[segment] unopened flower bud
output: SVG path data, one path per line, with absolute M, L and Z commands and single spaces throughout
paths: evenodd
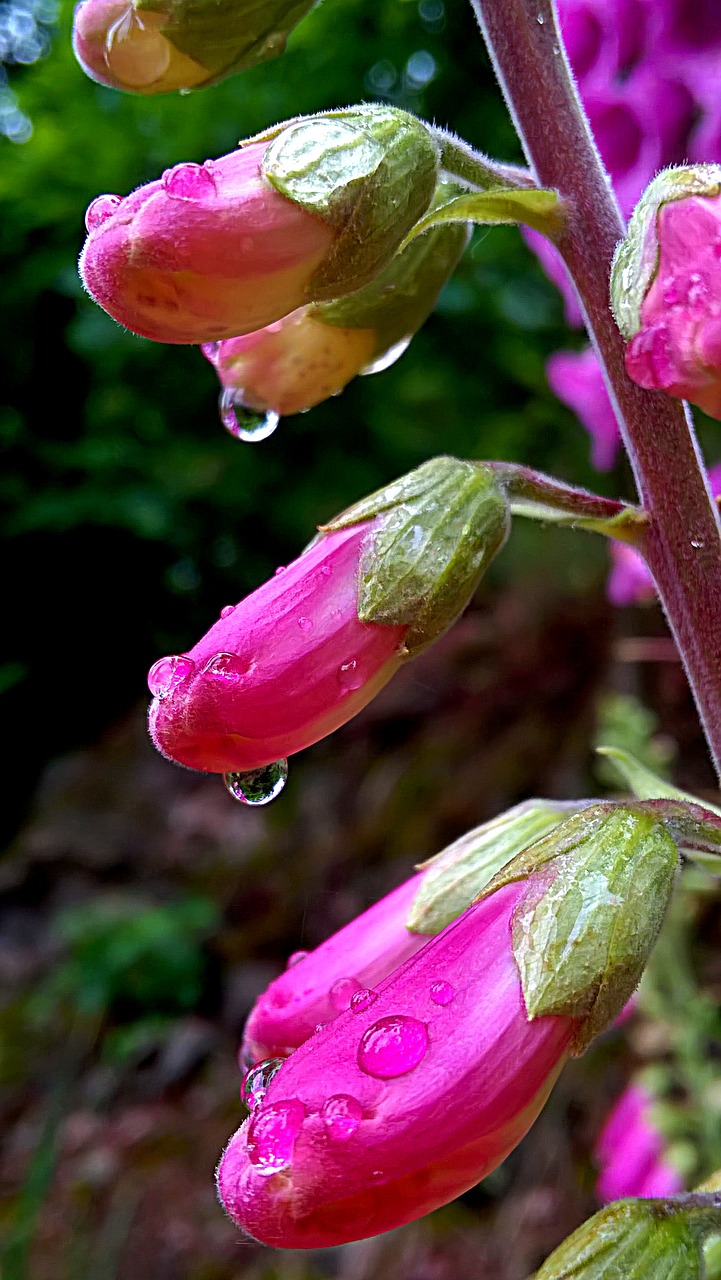
M 599 1171 L 596 1190 L 600 1202 L 605 1203 L 628 1196 L 645 1198 L 671 1195 L 682 1190 L 684 1183 L 682 1173 L 671 1161 L 663 1135 L 654 1115 L 654 1096 L 645 1082 L 640 1078 L 626 1087 L 609 1114 L 595 1147 L 595 1156 Z
M 632 216 L 626 240 L 620 244 L 614 259 L 611 280 L 612 305 L 620 330 L 627 341 L 626 367 L 630 377 L 645 388 L 664 391 L 676 397 L 690 400 L 714 418 L 721 418 L 721 165 L 701 165 L 662 171 L 648 187 Z
M 178 165 L 124 199 L 104 195 L 92 203 L 86 216 L 89 233 L 79 264 L 83 283 L 95 300 L 115 319 L 140 335 L 168 343 L 206 343 L 255 332 L 309 303 L 329 300 L 364 286 L 391 261 L 402 240 L 429 205 L 435 189 L 438 165 L 437 146 L 424 124 L 404 111 L 376 104 L 283 124 L 213 162 Z
M 492 471 L 482 465 L 439 457 L 361 502 L 326 527 L 299 558 L 236 606 L 225 608 L 219 621 L 187 654 L 160 659 L 148 677 L 155 698 L 150 713 L 150 730 L 157 747 L 167 756 L 194 769 L 224 773 L 254 770 L 308 746 L 349 720 L 381 689 L 402 662 L 443 632 L 467 603 L 487 565 L 505 541 L 509 526 L 508 503 Z
M 225 340 L 204 351 L 213 364 L 229 399 L 246 409 L 283 415 L 301 412 L 340 392 L 355 375 L 385 369 L 405 351 L 413 334 L 424 323 L 467 244 L 469 232 L 464 224 L 452 223 L 434 227 L 412 241 L 368 285 L 333 302 L 310 305 L 257 332 Z M 440 200 L 452 184 L 441 183 L 438 196 Z
M 608 803 L 597 803 L 570 818 L 509 862 L 492 880 L 485 893 L 531 875 L 529 894 L 514 915 L 513 944 L 529 1018 L 550 1014 L 568 1015 L 578 1019 L 573 1053 L 580 1053 L 620 1012 L 636 988 L 657 937 L 671 894 L 680 860 L 678 850 L 661 817 L 642 805 Z
M 534 1280 L 608 1280 L 612 1277 L 627 1280 L 702 1280 L 705 1273 L 703 1259 L 703 1236 L 685 1214 L 679 1201 L 630 1199 L 617 1201 L 590 1218 L 559 1246 L 535 1274 Z
M 75 55 L 90 78 L 114 88 L 148 95 L 206 86 L 283 52 L 288 35 L 311 8 L 315 0 L 263 0 L 259 3 L 246 0 L 227 0 L 223 5 L 205 0 L 135 0 L 84 0 L 75 10 L 73 37 Z

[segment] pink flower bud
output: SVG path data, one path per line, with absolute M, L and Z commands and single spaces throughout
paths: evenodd
M 334 244 L 335 231 L 329 224 L 274 189 L 259 170 L 268 145 L 266 141 L 250 144 L 205 165 L 180 164 L 113 205 L 106 196 L 92 203 L 86 216 L 89 234 L 79 264 L 84 287 L 113 318 L 140 335 L 167 343 L 199 343 L 223 339 L 263 328 L 304 303 L 307 284 Z
M 631 379 L 648 389 L 665 391 L 674 396 L 691 400 L 712 417 L 721 419 L 721 196 L 689 196 L 664 203 L 657 214 L 658 268 L 640 307 L 640 328 L 631 338 L 626 351 L 626 367 Z
M 376 343 L 375 330 L 368 328 L 350 328 L 327 324 L 309 308 L 301 308 L 262 330 L 223 341 L 209 356 L 228 395 L 229 406 L 235 395 L 244 408 L 283 415 L 301 412 L 342 391 L 348 382 L 371 361 Z
M 547 373 L 549 384 L 557 397 L 575 413 L 591 437 L 591 464 L 600 471 L 607 471 L 614 465 L 621 440 L 617 419 L 605 384 L 601 367 L 595 354 L 590 347 L 580 352 L 560 351 L 551 356 L 547 365 Z
M 369 702 L 399 667 L 405 627 L 360 622 L 358 615 L 358 578 L 361 553 L 374 522 L 368 521 L 323 535 L 296 560 L 233 608 L 224 609 L 221 618 L 187 654 L 159 660 L 149 674 L 149 686 L 155 696 L 150 712 L 150 731 L 157 748 L 171 759 L 194 769 L 222 773 L 253 770 L 308 746 L 347 721 Z
M 228 1213 L 247 1233 L 270 1245 L 291 1248 L 324 1247 L 371 1236 L 409 1222 L 454 1198 L 493 1170 L 519 1142 L 539 1112 L 569 1052 L 576 1022 L 569 1017 L 544 1016 L 528 1021 L 511 942 L 511 917 L 528 890 L 526 884 L 512 883 L 469 909 L 378 986 L 376 1000 L 357 1013 L 350 1009 L 302 1045 L 277 1070 L 258 1106 L 230 1141 L 218 1169 L 219 1193 Z
M 654 1097 L 641 1083 L 631 1083 L 623 1092 L 610 1113 L 596 1145 L 596 1158 L 600 1171 L 597 1183 L 597 1196 L 604 1203 L 625 1197 L 652 1197 L 675 1194 L 683 1189 L 684 1184 L 682 1176 L 664 1156 L 665 1144 L 661 1133 L 654 1122 L 652 1112 Z
M 405 927 L 412 903 L 424 876 L 418 872 L 312 951 L 288 967 L 257 1000 L 246 1025 L 240 1056 L 241 1066 L 246 1067 L 266 1058 L 285 1056 L 312 1036 L 320 1024 L 324 1025 L 349 1008 L 358 1013 L 376 1003 L 375 985 L 428 942 L 427 935 L 412 932 Z

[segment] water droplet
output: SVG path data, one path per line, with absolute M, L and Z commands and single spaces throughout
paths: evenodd
M 152 696 L 162 699 L 168 696 L 185 680 L 191 675 L 195 668 L 194 661 L 185 655 L 172 655 L 160 659 L 153 665 L 148 674 L 148 686 Z
M 274 572 L 274 576 L 278 576 L 284 572 L 287 566 L 280 565 L 276 568 Z
M 122 198 L 114 194 L 103 194 L 95 198 L 88 207 L 85 214 L 85 224 L 88 232 L 92 232 L 114 214 L 122 202 Z
M 410 344 L 412 335 L 410 335 L 402 339 L 361 369 L 359 372 L 361 376 L 366 376 L 381 372 L 392 366 L 405 352 Z
M 332 1005 L 339 1012 L 344 1011 L 350 1007 L 350 1003 L 354 994 L 359 991 L 361 985 L 355 977 L 343 977 L 336 981 L 331 987 L 329 991 L 329 997 Z
M 455 997 L 455 991 L 452 985 L 448 982 L 444 980 L 437 980 L 432 983 L 430 989 L 430 997 L 433 1002 L 440 1006 L 444 1006 L 450 1003 Z
M 326 563 L 321 566 L 321 574 L 327 578 L 331 576 L 332 572 L 332 567 Z
M 226 773 L 223 777 L 226 788 L 235 800 L 250 806 L 262 806 L 268 804 L 278 796 L 285 785 L 288 774 L 288 761 L 283 759 L 250 771 Z
M 189 162 L 184 162 L 163 173 L 161 183 L 167 194 L 172 197 L 188 200 L 200 200 L 216 195 L 216 183 L 211 169 L 205 166 Z
M 305 1109 L 298 1099 L 290 1099 L 256 1111 L 249 1124 L 247 1138 L 247 1150 L 249 1159 L 258 1174 L 268 1177 L 290 1166 L 294 1146 L 305 1116 Z
M 341 665 L 338 671 L 338 681 L 343 691 L 350 692 L 358 689 L 364 684 L 364 675 L 357 661 L 354 659 Z
M 294 967 L 308 956 L 309 952 L 305 950 L 299 950 L 292 953 L 287 960 L 286 969 L 289 969 Z
M 250 668 L 251 662 L 248 657 L 225 652 L 219 652 L 210 658 L 203 669 L 203 674 L 221 677 L 228 679 L 234 679 L 246 674 Z
M 220 618 L 223 619 L 229 616 L 234 612 L 235 606 L 233 605 L 225 605 L 220 611 Z
M 321 1109 L 321 1115 L 329 1137 L 336 1142 L 347 1142 L 357 1130 L 362 1119 L 362 1106 L 352 1095 L 338 1094 L 328 1098 Z
M 310 618 L 303 616 L 298 619 L 298 626 L 305 634 L 311 631 L 313 627 L 313 623 Z
M 353 1013 L 358 1014 L 363 1012 L 367 1009 L 377 1000 L 378 996 L 377 992 L 369 988 L 362 988 L 353 995 L 350 1002 L 350 1008 Z
M 221 420 L 227 431 L 236 438 L 247 442 L 256 443 L 266 439 L 273 434 L 280 420 L 280 415 L 273 411 L 260 411 L 247 408 L 242 401 L 242 392 L 232 388 L 226 388 L 220 393 L 219 408 Z
M 396 1015 L 382 1018 L 366 1030 L 362 1037 L 358 1051 L 358 1066 L 367 1074 L 380 1079 L 391 1079 L 405 1074 L 416 1068 L 423 1059 L 428 1049 L 428 1035 L 426 1025 L 418 1020 L 406 1015 Z
M 316 1034 L 324 1030 L 327 1024 L 323 1023 L 316 1024 L 315 1031 Z
M 704 539 L 691 539 L 691 546 L 695 549 L 699 549 L 703 548 L 704 544 Z
M 220 342 L 216 341 L 200 344 L 200 349 L 202 353 L 209 362 L 214 365 L 216 363 L 220 347 Z
M 247 1072 L 243 1080 L 240 1092 L 241 1100 L 251 1112 L 255 1110 L 262 1102 L 270 1082 L 278 1072 L 283 1064 L 283 1058 L 270 1058 L 252 1066 Z

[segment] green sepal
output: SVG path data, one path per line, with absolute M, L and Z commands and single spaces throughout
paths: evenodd
M 565 817 L 583 807 L 584 802 L 565 803 L 533 798 L 518 805 L 492 820 L 472 829 L 419 868 L 427 871 L 412 903 L 406 926 L 410 931 L 433 936 L 458 917 L 473 901 L 491 879 L 511 858 L 559 824 Z
M 678 788 L 661 778 L 629 752 L 615 747 L 601 745 L 596 750 L 598 754 L 611 761 L 622 779 L 628 786 L 636 798 L 642 800 L 669 799 L 687 802 L 701 807 L 721 817 L 721 807 L 699 798 Z
M 340 327 L 370 329 L 376 333 L 372 361 L 416 332 L 431 313 L 441 290 L 457 265 L 470 237 L 470 227 L 466 224 L 457 223 L 433 228 L 413 241 L 403 252 L 397 253 L 389 264 L 362 289 L 327 303 L 321 303 L 310 308 L 310 314 L 323 323 Z M 457 190 L 457 185 L 442 181 L 437 188 L 433 203 L 439 204 L 451 197 L 448 193 Z
M 630 340 L 641 328 L 641 306 L 658 269 L 659 251 L 657 220 L 660 209 L 667 203 L 693 196 L 717 196 L 721 191 L 721 166 L 712 164 L 667 168 L 658 174 L 644 191 L 630 219 L 626 236 L 618 245 L 613 258 L 610 279 L 611 307 L 619 329 L 626 340 Z
M 481 464 L 439 456 L 348 509 L 324 528 L 343 528 L 375 517 L 374 526 L 362 550 L 359 579 L 358 616 L 363 621 L 408 627 L 403 643 L 408 656 L 414 656 L 446 630 L 467 604 L 487 567 L 505 542 L 511 529 L 508 501 L 491 468 Z
M 194 88 L 206 87 L 236 73 L 279 55 L 284 51 L 288 36 L 318 0 L 135 0 L 134 6 L 138 12 L 162 13 L 164 20 L 159 30 L 176 48 L 208 70 L 208 78 Z
M 674 1201 L 670 1198 L 666 1200 L 642 1199 L 624 1199 L 609 1205 L 584 1223 L 557 1248 L 535 1274 L 534 1280 L 702 1280 L 704 1269 L 702 1246 L 697 1232 Z
M 679 852 L 663 821 L 642 805 L 619 805 L 608 802 L 595 804 L 575 815 L 519 855 L 493 878 L 481 898 L 504 885 L 531 877 L 527 893 L 514 912 L 512 942 L 529 1019 L 556 1014 L 579 1019 L 572 1052 L 579 1054 L 619 1013 L 636 988 L 659 931 L 669 901 L 679 863 Z
M 426 125 L 410 113 L 382 104 L 368 104 L 291 121 L 263 136 L 270 139 L 262 164 L 263 177 L 279 192 L 338 229 L 334 246 L 311 278 L 307 292 L 307 302 L 329 301 L 364 286 L 391 261 L 407 232 L 427 210 L 434 195 L 439 169 L 438 147 Z
M 407 234 L 402 246 L 403 249 L 416 237 L 431 227 L 454 221 L 491 225 L 524 224 L 552 238 L 563 227 L 564 205 L 558 193 L 543 189 L 521 188 L 499 186 L 498 188 L 462 194 L 438 208 L 425 214 Z

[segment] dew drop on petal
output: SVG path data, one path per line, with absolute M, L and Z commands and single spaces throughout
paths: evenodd
M 356 659 L 352 659 L 339 667 L 337 676 L 339 685 L 344 692 L 351 692 L 361 688 L 364 682 L 364 676 L 360 665 Z
M 321 1114 L 329 1139 L 338 1142 L 347 1142 L 357 1130 L 362 1119 L 362 1108 L 357 1099 L 350 1095 L 338 1094 L 328 1098 L 321 1109 Z
M 85 224 L 88 232 L 94 231 L 114 214 L 122 202 L 122 198 L 114 194 L 102 194 L 95 198 L 88 207 L 85 214 Z
M 249 408 L 242 403 L 242 391 L 226 387 L 220 394 L 219 403 L 220 418 L 227 431 L 235 438 L 248 442 L 255 443 L 265 440 L 273 434 L 280 420 L 280 415 L 272 410 L 260 411 Z
M 254 770 L 243 772 L 232 772 L 224 774 L 223 778 L 226 788 L 232 797 L 242 803 L 253 807 L 266 805 L 276 798 L 284 788 L 288 774 L 288 760 L 282 759 Z
M 358 1051 L 358 1066 L 368 1075 L 382 1079 L 391 1079 L 405 1074 L 416 1068 L 423 1059 L 428 1049 L 428 1036 L 426 1024 L 405 1014 L 383 1017 L 366 1030 L 362 1037 Z
M 186 162 L 177 165 L 163 173 L 161 183 L 166 193 L 171 197 L 188 200 L 201 200 L 205 198 L 214 196 L 216 192 L 216 183 L 211 170 L 207 166 Z
M 298 626 L 302 632 L 307 633 L 311 631 L 313 627 L 313 623 L 310 618 L 303 616 L 298 619 Z
M 255 1111 L 249 1125 L 247 1136 L 247 1151 L 250 1162 L 258 1174 L 269 1176 L 289 1167 L 292 1159 L 293 1149 L 305 1116 L 303 1104 L 298 1099 L 289 1099 Z
M 231 615 L 235 609 L 235 605 L 225 605 L 220 611 L 220 618 L 224 619 Z
M 444 980 L 437 980 L 432 983 L 430 987 L 430 997 L 433 1002 L 440 1006 L 444 1006 L 452 1002 L 455 996 L 455 991 L 452 985 L 448 982 Z
M 195 668 L 194 661 L 185 655 L 173 655 L 159 659 L 151 668 L 148 674 L 148 686 L 151 693 L 154 697 L 162 699 L 171 695 L 178 686 L 191 675 Z
M 332 573 L 332 567 L 328 564 L 322 564 L 321 567 L 321 573 L 324 577 L 329 578 Z
M 287 961 L 286 969 L 292 968 L 303 960 L 308 956 L 309 952 L 305 950 L 297 950 L 290 955 Z
M 366 376 L 381 372 L 392 366 L 405 352 L 410 344 L 412 335 L 409 335 L 392 346 L 373 360 L 359 371 L 361 376 Z
M 378 998 L 378 993 L 372 989 L 368 988 L 362 988 L 353 995 L 350 1002 L 350 1008 L 353 1013 L 358 1014 L 363 1012 L 371 1006 Z
M 274 572 L 274 576 L 276 577 L 284 572 L 287 566 L 281 565 L 276 568 Z
M 350 1003 L 354 994 L 359 991 L 361 985 L 355 977 L 344 977 L 337 980 L 331 987 L 329 991 L 329 997 L 332 1005 L 339 1012 L 344 1011 L 350 1007 Z
M 252 1066 L 247 1072 L 242 1082 L 240 1094 L 242 1101 L 250 1111 L 255 1110 L 263 1100 L 268 1087 L 271 1081 L 280 1069 L 284 1060 L 280 1058 L 270 1058 Z
M 248 672 L 251 662 L 249 657 L 225 652 L 219 652 L 211 657 L 206 663 L 203 669 L 203 674 L 220 677 L 231 680 L 244 675 Z

